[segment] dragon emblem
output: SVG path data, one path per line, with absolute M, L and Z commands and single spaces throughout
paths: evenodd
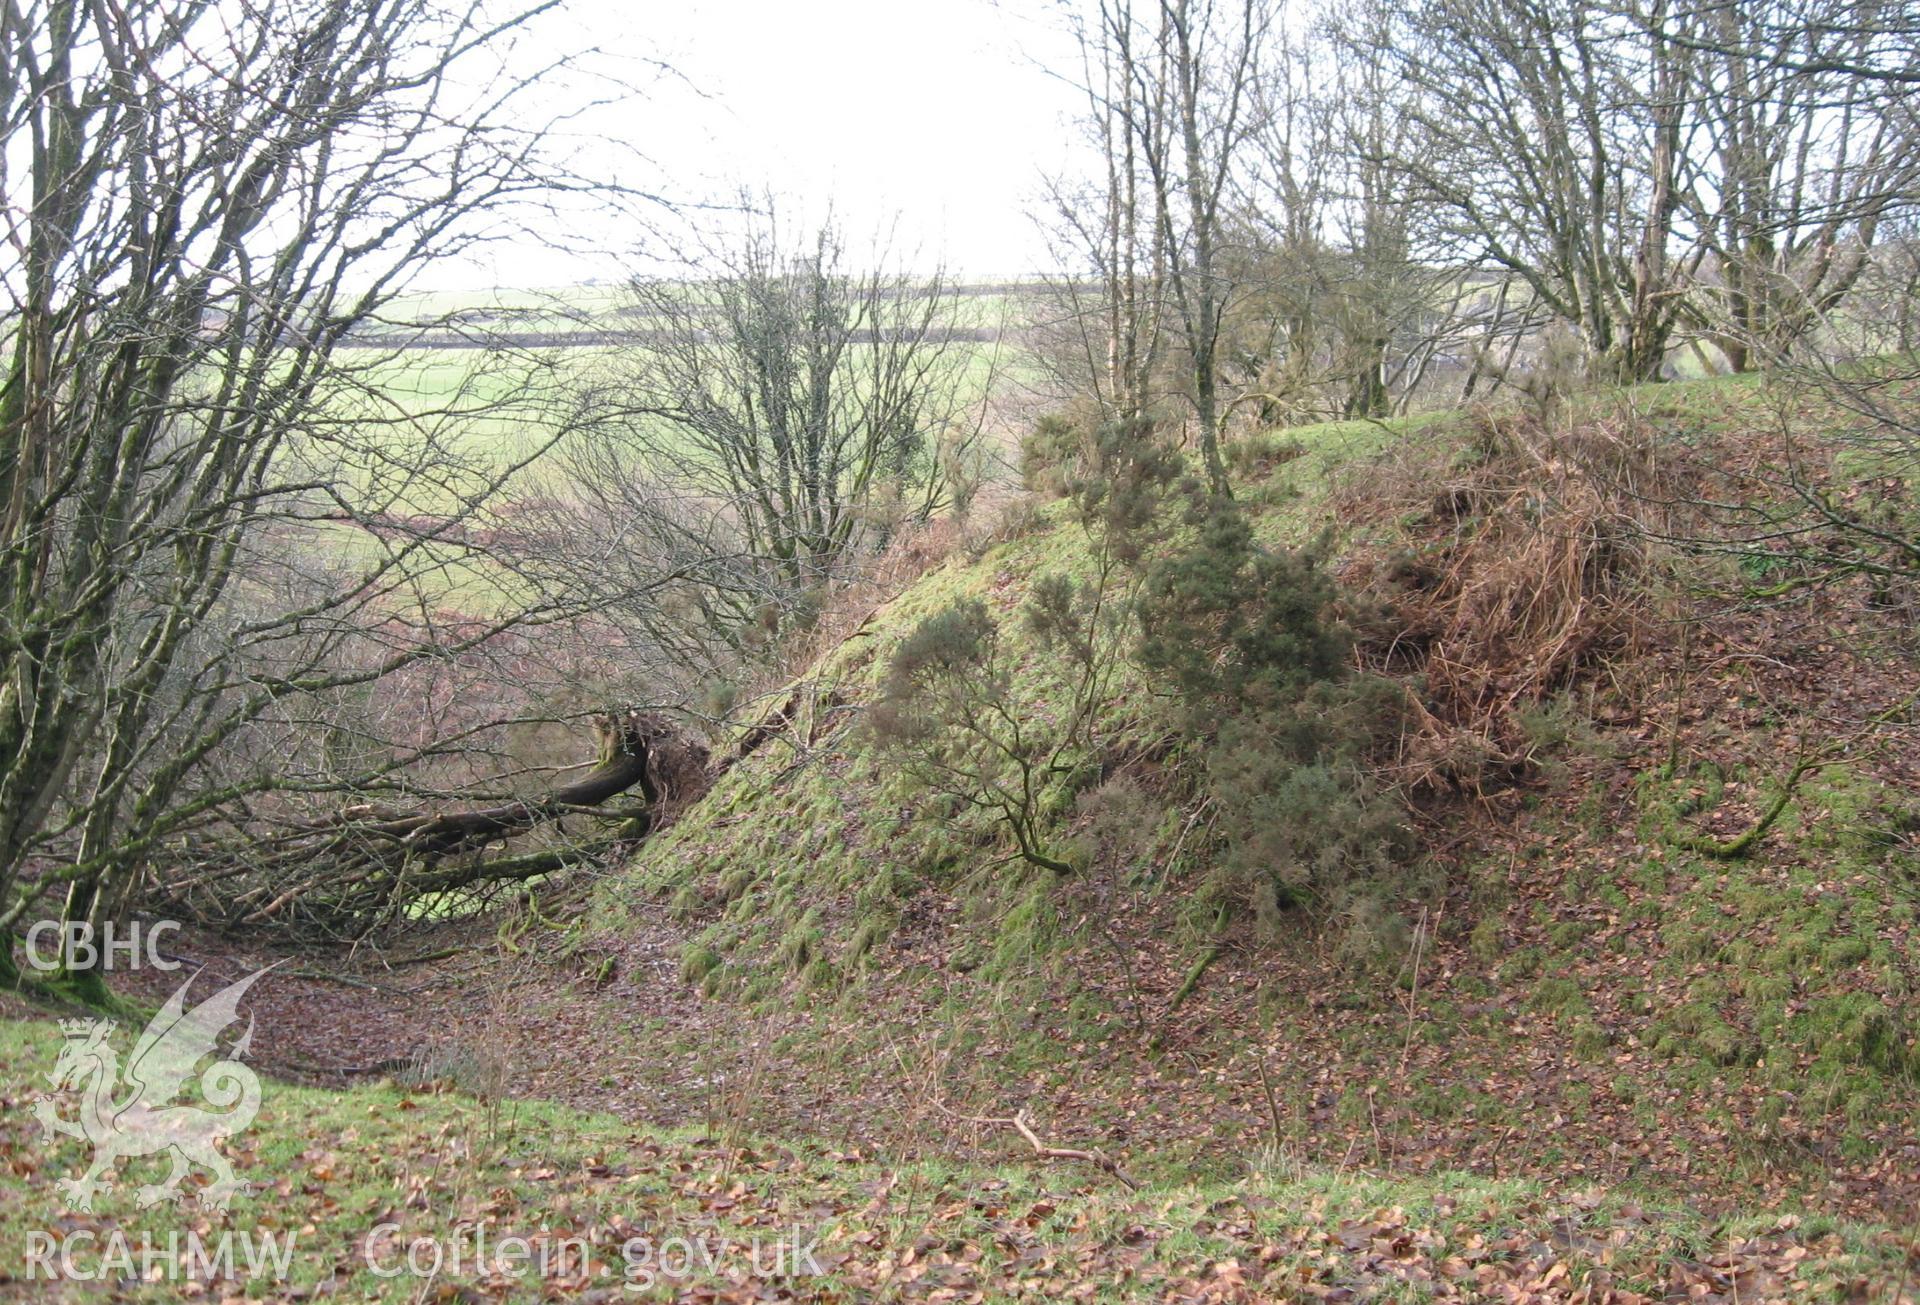
M 199 1194 L 203 1208 L 226 1210 L 234 1194 L 247 1189 L 215 1144 L 252 1124 L 260 1104 L 260 1084 L 253 1070 L 239 1062 L 251 1043 L 252 1018 L 230 1051 L 207 1066 L 199 1078 L 201 1093 L 211 1110 L 175 1103 L 202 1060 L 215 1053 L 218 1036 L 237 1019 L 240 999 L 267 969 L 240 979 L 189 1010 L 185 998 L 199 971 L 183 982 L 142 1032 L 122 1073 L 119 1057 L 108 1041 L 118 1022 L 99 1019 L 60 1020 L 66 1042 L 48 1079 L 55 1094 L 74 1087 L 80 1096 L 77 1118 L 62 1117 L 54 1094 L 41 1094 L 33 1112 L 50 1137 L 62 1134 L 92 1143 L 93 1160 L 83 1175 L 60 1182 L 69 1209 L 88 1212 L 103 1180 L 121 1159 L 170 1153 L 171 1171 L 165 1182 L 140 1187 L 136 1200 L 142 1209 L 179 1195 L 178 1185 L 196 1163 L 211 1171 L 216 1179 Z

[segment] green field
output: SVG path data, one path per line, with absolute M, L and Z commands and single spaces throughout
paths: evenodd
M 357 452 L 340 457 L 342 444 L 318 439 L 311 446 L 318 477 L 332 480 L 362 518 L 422 522 L 453 513 L 516 465 L 548 450 L 485 499 L 490 508 L 507 509 L 524 498 L 565 498 L 565 447 L 584 430 L 617 431 L 624 418 L 608 414 L 606 396 L 633 388 L 639 345 L 516 343 L 511 337 L 529 331 L 581 334 L 605 329 L 629 298 L 622 287 L 593 286 L 551 291 L 490 291 L 405 297 L 383 314 L 397 343 L 378 347 L 365 338 L 335 353 L 336 373 L 322 411 L 350 429 L 343 444 Z M 449 548 L 394 602 L 480 613 L 513 605 L 489 567 Z M 957 397 L 967 412 L 985 415 L 990 395 L 1035 379 L 1031 356 L 1011 340 L 953 342 Z M 354 526 L 338 523 L 311 526 L 307 537 L 336 566 L 372 569 L 391 553 L 391 546 Z M 484 348 L 406 347 L 400 342 L 416 328 L 400 324 L 458 320 L 492 345 Z M 977 323 L 1010 309 L 1007 296 L 988 295 L 961 301 L 964 320 Z

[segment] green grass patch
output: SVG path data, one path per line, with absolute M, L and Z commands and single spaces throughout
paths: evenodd
M 223 1213 L 172 1203 L 140 1211 L 131 1198 L 150 1161 L 132 1162 L 86 1216 L 62 1210 L 56 1180 L 85 1164 L 83 1142 L 45 1142 L 25 1109 L 61 1040 L 51 1022 L 0 1020 L 0 1156 L 0 1282 L 28 1283 L 67 1249 L 77 1270 L 115 1275 L 115 1247 L 163 1252 L 139 1274 L 111 1286 L 118 1299 L 155 1302 L 226 1290 L 278 1301 L 325 1292 L 356 1301 L 557 1296 L 634 1288 L 638 1299 L 753 1282 L 827 1299 L 887 1298 L 938 1289 L 987 1298 L 1163 1299 L 1235 1278 L 1256 1295 L 1353 1290 L 1374 1298 L 1424 1299 L 1441 1283 L 1482 1295 L 1604 1271 L 1618 1285 L 1665 1283 L 1712 1247 L 1799 1300 L 1853 1281 L 1888 1282 L 1895 1275 L 1896 1238 L 1869 1227 L 1826 1221 L 1797 1234 L 1778 1214 L 1712 1229 L 1689 1215 L 1452 1173 L 1399 1182 L 1306 1172 L 1129 1189 L 1089 1166 L 905 1161 L 682 1131 L 647 1130 L 561 1108 L 381 1085 L 337 1092 L 267 1083 L 258 1120 L 226 1147 L 238 1172 L 259 1185 Z M 270 1259 L 252 1273 L 238 1251 L 231 1272 L 189 1289 L 165 1251 L 190 1231 L 213 1247 L 224 1233 L 278 1238 L 285 1274 Z

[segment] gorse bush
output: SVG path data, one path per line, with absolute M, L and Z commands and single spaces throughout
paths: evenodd
M 1089 435 L 1059 418 L 1043 418 L 1027 443 L 1028 468 L 1051 467 L 1053 491 L 1069 500 L 1094 556 L 1091 578 L 1049 573 L 1035 579 L 1015 632 L 1003 631 L 984 602 L 965 599 L 925 619 L 895 649 L 867 723 L 875 743 L 908 779 L 992 816 L 1011 834 L 1021 860 L 1060 873 L 1072 873 L 1085 851 L 1062 852 L 1051 847 L 1051 827 L 1073 793 L 1099 776 L 1101 746 L 1096 734 L 1132 637 L 1138 559 L 1160 516 L 1166 490 L 1184 473 L 1182 459 L 1147 422 L 1111 422 Z M 1021 676 L 1009 645 L 1020 638 L 1045 655 Z
M 1194 541 L 1149 568 L 1139 597 L 1139 661 L 1170 691 L 1188 737 L 1204 758 L 1205 784 L 1218 810 L 1218 887 L 1269 921 L 1286 907 L 1307 904 L 1343 910 L 1356 892 L 1370 891 L 1413 857 L 1414 844 L 1401 807 L 1371 779 L 1367 765 L 1377 740 L 1394 729 L 1401 695 L 1396 687 L 1376 678 L 1351 675 L 1351 639 L 1331 613 L 1337 593 L 1314 548 L 1295 551 L 1262 547 L 1232 502 L 1207 503 Z
M 1242 511 L 1189 476 L 1183 457 L 1147 421 L 1112 422 L 1089 434 L 1052 418 L 1038 426 L 1027 453 L 1062 457 L 1054 485 L 1087 537 L 1094 566 L 1090 579 L 1052 573 L 1036 579 L 1014 625 L 1003 624 L 980 599 L 964 600 L 925 619 L 896 647 L 867 720 L 878 746 L 909 780 L 991 814 L 1010 834 L 1021 859 L 1065 874 L 1089 858 L 1126 862 L 1105 798 L 1078 806 L 1086 836 L 1069 843 L 1062 830 L 1071 795 L 1128 763 L 1100 737 L 1118 678 L 1129 669 L 1155 687 L 1195 768 L 1186 773 L 1212 803 L 1215 868 L 1207 888 L 1267 920 L 1296 905 L 1343 912 L 1409 862 L 1415 850 L 1402 806 L 1369 775 L 1379 740 L 1397 728 L 1402 693 L 1386 680 L 1355 675 L 1351 636 L 1334 614 L 1338 594 L 1317 547 L 1295 550 L 1262 546 Z M 1138 808 L 1145 791 L 1126 788 L 1129 819 L 1152 824 Z
M 1165 432 L 1147 417 L 1116 419 L 1089 430 L 1063 415 L 1042 416 L 1021 443 L 1020 463 L 1023 483 L 1030 490 L 1053 499 L 1070 499 L 1077 519 L 1097 550 L 1131 564 L 1137 560 L 1139 545 L 1164 533 L 1158 529 L 1172 496 L 1197 497 L 1200 485 L 1191 475 L 1184 456 Z
M 1083 453 L 1075 474 L 1066 479 L 1063 494 L 1072 501 L 1078 519 L 1099 560 L 1137 569 L 1147 549 L 1164 541 L 1170 506 L 1203 500 L 1201 483 L 1190 474 L 1183 454 L 1149 419 L 1137 418 L 1106 423 L 1082 443 Z
M 1020 441 L 1019 468 L 1022 484 L 1028 491 L 1051 498 L 1065 497 L 1069 483 L 1078 473 L 1085 446 L 1084 433 L 1071 418 L 1058 414 L 1046 414 L 1037 419 L 1033 427 Z
M 1206 755 L 1206 782 L 1219 810 L 1219 887 L 1245 902 L 1263 922 L 1272 923 L 1281 911 L 1301 905 L 1346 914 L 1361 900 L 1399 889 L 1398 873 L 1413 861 L 1417 848 L 1403 806 L 1379 786 L 1364 763 L 1374 741 L 1390 726 L 1398 691 L 1372 678 L 1314 684 L 1292 703 L 1245 711 L 1225 718 Z
M 1169 681 L 1185 707 L 1210 715 L 1289 702 L 1313 683 L 1339 677 L 1347 667 L 1350 640 L 1327 615 L 1336 591 L 1313 553 L 1259 548 L 1243 515 L 1230 501 L 1207 506 L 1196 541 L 1155 563 L 1147 572 L 1139 602 L 1143 633 L 1138 652 L 1143 667 Z
M 1079 795 L 1074 813 L 1089 853 L 1114 869 L 1117 876 L 1124 877 L 1136 873 L 1151 873 L 1146 858 L 1156 839 L 1159 825 L 1169 816 L 1165 798 L 1126 773 L 1119 773 Z

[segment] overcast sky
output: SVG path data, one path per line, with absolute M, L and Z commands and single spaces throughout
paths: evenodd
M 649 82 L 645 99 L 583 119 L 585 133 L 618 137 L 652 161 L 605 163 L 624 183 L 688 201 L 726 198 L 741 187 L 770 188 L 810 216 L 832 203 L 851 235 L 861 242 L 898 216 L 896 250 L 921 266 L 940 261 L 971 276 L 1025 274 L 1048 262 L 1030 215 L 1042 175 L 1058 171 L 1069 159 L 1074 93 L 1041 68 L 1072 56 L 1047 0 L 570 0 L 566 14 L 542 38 L 565 48 L 596 47 L 602 61 Z M 625 256 L 576 260 L 497 248 L 487 275 L 501 285 L 529 285 L 619 275 Z M 662 59 L 677 75 L 662 78 L 645 69 L 644 60 Z

